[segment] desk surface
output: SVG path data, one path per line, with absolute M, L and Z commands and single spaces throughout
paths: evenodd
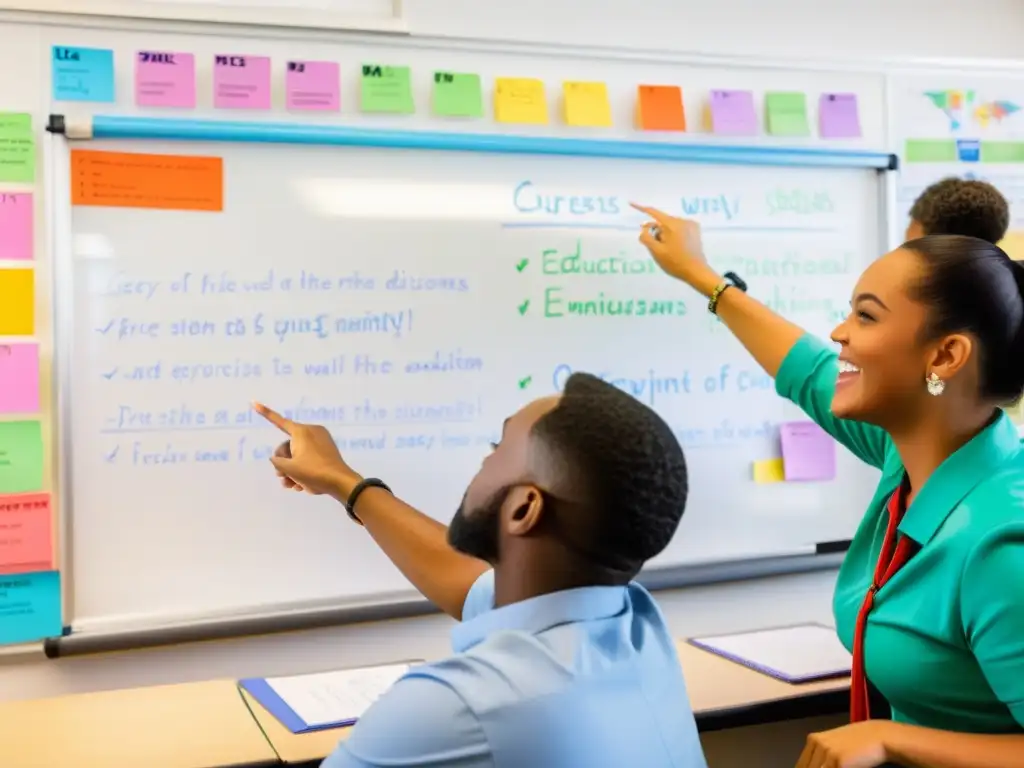
M 1 765 L 22 768 L 53 768 L 61 766 L 100 766 L 104 768 L 199 768 L 272 765 L 279 764 L 272 748 L 245 706 L 234 680 L 207 682 L 110 691 L 0 704 L 0 742 L 3 752 Z
M 787 684 L 681 641 L 678 650 L 692 706 L 698 722 L 740 711 L 749 711 L 761 705 L 787 702 L 823 694 L 836 694 L 844 698 L 850 687 L 849 678 L 798 685 Z M 244 694 L 254 715 L 282 760 L 287 763 L 300 763 L 320 760 L 330 753 L 341 739 L 347 738 L 350 727 L 303 734 L 293 734 L 248 694 Z

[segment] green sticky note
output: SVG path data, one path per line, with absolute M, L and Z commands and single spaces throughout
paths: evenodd
M 432 107 L 434 115 L 460 117 L 482 117 L 484 113 L 482 88 L 480 75 L 470 73 L 455 73 L 438 71 L 434 73 L 434 82 L 432 96 Z
M 31 127 L 31 115 L 23 113 L 0 113 L 0 182 L 31 183 L 35 182 L 36 153 L 35 143 Z
M 904 159 L 907 163 L 940 162 L 955 162 L 959 159 L 955 140 L 937 139 L 929 140 L 907 140 L 905 144 Z
M 982 141 L 980 147 L 980 158 L 982 162 L 1003 163 L 1024 163 L 1024 142 L 1010 141 Z
M 0 493 L 20 493 L 41 491 L 43 486 L 43 445 L 41 425 L 39 421 L 0 421 Z
M 32 130 L 31 119 L 31 115 L 27 113 L 22 113 L 0 112 L 0 135 L 10 133 L 25 135 L 31 135 Z
M 775 92 L 765 94 L 765 105 L 767 128 L 767 132 L 772 135 L 783 136 L 810 136 L 810 127 L 808 118 L 805 94 L 797 92 Z
M 360 104 L 362 112 L 412 114 L 414 110 L 410 67 L 396 67 L 371 64 L 363 64 L 360 86 Z

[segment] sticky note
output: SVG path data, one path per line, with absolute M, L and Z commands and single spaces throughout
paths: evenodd
M 782 482 L 785 480 L 783 463 L 783 459 L 778 458 L 756 461 L 753 464 L 753 478 L 755 483 L 764 484 Z
M 580 127 L 608 127 L 612 126 L 611 108 L 606 84 L 602 82 L 567 81 L 563 83 L 563 120 L 568 125 Z
M 836 456 L 835 443 L 831 436 L 815 423 L 806 421 L 784 423 L 780 425 L 780 441 L 786 481 L 821 481 L 834 479 L 836 471 Z
M 525 78 L 497 78 L 495 85 L 495 120 L 502 123 L 523 124 L 547 124 L 549 120 L 544 84 L 541 80 Z
M 34 343 L 0 343 L 0 414 L 18 414 L 35 413 L 39 411 L 39 346 Z
M 32 642 L 47 638 L 61 636 L 62 631 L 60 575 L 58 571 L 43 571 L 37 572 L 0 576 L 0 644 L 11 644 Z
M 182 53 L 147 51 L 140 51 L 136 54 L 135 69 L 135 101 L 139 107 L 195 108 L 196 103 L 196 79 L 194 54 Z
M 709 95 L 710 130 L 717 135 L 740 136 L 752 136 L 758 134 L 758 124 L 752 92 L 739 90 L 712 90 Z
M 27 113 L 22 113 L 0 112 L 0 135 L 10 134 L 25 135 L 31 135 L 32 130 L 31 115 Z
M 0 122 L 0 182 L 23 183 L 33 183 L 35 179 L 36 159 L 35 142 L 30 128 L 26 130 L 15 126 L 5 128 Z
M 375 64 L 363 64 L 361 68 L 360 93 L 360 107 L 363 112 L 382 113 L 410 114 L 414 112 L 414 104 L 410 68 L 403 66 L 386 66 Z
M 982 162 L 991 163 L 1024 163 L 1024 142 L 1018 141 L 994 141 L 986 140 L 980 142 L 980 158 Z
M 29 193 L 0 193 L 0 260 L 26 261 L 33 259 L 33 195 Z
M 681 87 L 666 85 L 639 85 L 637 93 L 636 127 L 642 130 L 661 131 L 686 131 L 686 125 L 682 93 Z
M 862 134 L 859 115 L 858 103 L 856 94 L 850 93 L 822 93 L 819 99 L 818 113 L 819 119 L 819 133 L 822 138 L 838 139 L 843 138 L 859 138 Z
M 296 111 L 338 111 L 340 107 L 340 70 L 337 62 L 291 60 L 287 62 L 285 78 L 286 109 Z
M 24 493 L 41 491 L 43 483 L 43 447 L 41 425 L 38 420 L 24 420 L 22 421 L 0 421 L 0 493 Z
M 241 55 L 221 55 L 214 56 L 213 76 L 214 98 L 214 107 L 218 109 L 242 109 L 267 110 L 271 108 L 271 61 L 269 57 Z
M 195 211 L 223 211 L 223 162 L 221 158 L 196 156 L 109 152 L 94 150 L 71 150 L 71 196 L 73 205 Z
M 34 269 L 0 269 L 0 336 L 32 336 L 35 331 L 34 322 L 35 316 Z
M 951 139 L 927 139 L 925 140 L 907 140 L 905 144 L 904 159 L 907 163 L 930 162 L 957 162 L 957 143 Z
M 482 84 L 479 74 L 438 71 L 434 73 L 432 96 L 432 110 L 435 115 L 453 117 L 482 117 L 484 113 Z
M 115 83 L 114 54 L 113 50 L 60 46 L 52 46 L 52 92 L 54 101 L 110 102 L 115 102 Z
M 1010 258 L 1016 261 L 1024 261 L 1024 231 L 1009 231 L 997 245 L 1004 250 Z
M 779 136 L 805 136 L 810 135 L 810 131 L 805 94 L 797 92 L 774 92 L 765 94 L 765 108 L 767 132 L 772 135 Z
M 50 570 L 53 566 L 53 551 L 51 498 L 48 493 L 0 496 L 0 574 L 7 574 Z

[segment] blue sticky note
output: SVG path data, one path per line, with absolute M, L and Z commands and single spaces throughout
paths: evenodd
M 51 637 L 59 637 L 62 633 L 60 574 L 55 570 L 20 574 L 0 575 L 0 645 L 31 642 Z
M 115 102 L 115 85 L 114 54 L 112 50 L 59 46 L 52 46 L 52 76 L 53 100 L 58 101 Z

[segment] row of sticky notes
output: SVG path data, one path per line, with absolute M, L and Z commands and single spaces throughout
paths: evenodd
M 139 51 L 135 59 L 135 101 L 139 107 L 196 107 L 196 58 L 190 53 Z M 53 50 L 53 94 L 56 101 L 115 102 L 114 51 L 56 46 Z M 270 110 L 272 106 L 272 60 L 267 56 L 220 54 L 212 56 L 214 108 Z M 288 110 L 339 111 L 342 72 L 337 62 L 290 60 L 284 66 L 285 99 Z M 416 112 L 411 68 L 364 62 L 358 70 L 359 105 L 362 112 L 408 114 Z M 540 79 L 500 77 L 494 82 L 494 117 L 498 123 L 546 125 L 550 120 L 544 82 Z M 432 73 L 431 109 L 438 116 L 476 118 L 485 116 L 483 84 L 479 74 L 437 71 Z M 752 90 L 712 90 L 709 94 L 705 128 L 719 135 L 754 136 L 762 131 Z M 638 85 L 636 96 L 635 127 L 642 130 L 686 131 L 687 123 L 681 87 L 673 85 Z M 561 117 L 564 124 L 581 127 L 611 127 L 613 120 L 607 84 L 597 81 L 567 81 L 562 84 Z M 811 128 L 806 94 L 799 92 L 770 92 L 764 97 L 764 131 L 776 136 L 810 136 Z M 851 138 L 861 136 L 857 97 L 851 93 L 824 93 L 818 103 L 819 135 L 824 138 Z
M 21 183 L 33 183 L 35 178 L 36 154 L 30 114 L 0 112 L 0 182 Z M 2 238 L 0 238 L 0 249 L 3 245 Z
M 784 423 L 780 425 L 780 446 L 781 457 L 755 461 L 753 465 L 753 481 L 760 484 L 801 481 L 829 481 L 834 479 L 836 474 L 836 451 L 834 439 L 815 423 L 806 421 Z

